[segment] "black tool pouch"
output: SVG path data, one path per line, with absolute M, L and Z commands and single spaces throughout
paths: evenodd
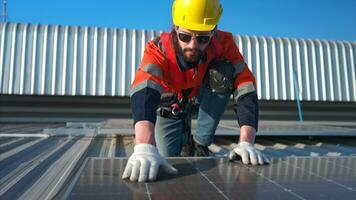
M 234 69 L 233 65 L 230 61 L 224 60 L 215 60 L 209 64 L 208 73 L 208 86 L 213 92 L 220 93 L 228 93 L 232 92 L 234 79 L 233 74 L 234 76 Z

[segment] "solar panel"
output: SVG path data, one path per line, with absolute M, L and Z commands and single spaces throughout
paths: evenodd
M 166 174 L 160 171 L 157 181 L 145 183 L 130 182 L 121 178 L 127 159 L 116 158 L 112 159 L 98 158 L 88 158 L 84 163 L 77 177 L 65 195 L 70 199 L 265 199 L 334 199 L 356 199 L 356 157 L 349 156 L 347 157 L 293 157 L 272 159 L 270 165 L 258 166 L 247 166 L 238 161 L 232 163 L 223 158 L 169 158 L 169 162 L 173 164 L 180 172 L 176 175 Z

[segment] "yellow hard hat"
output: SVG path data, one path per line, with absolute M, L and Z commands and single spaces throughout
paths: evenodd
M 187 29 L 195 31 L 210 31 L 214 29 L 218 23 L 222 13 L 222 7 L 219 0 L 175 0 L 172 7 L 172 13 L 173 21 L 174 25 Z

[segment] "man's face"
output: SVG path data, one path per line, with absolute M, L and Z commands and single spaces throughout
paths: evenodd
M 212 32 L 191 31 L 177 26 L 176 30 L 178 42 L 180 48 L 186 62 L 193 63 L 198 63 L 202 56 L 205 50 L 209 44 L 212 36 Z

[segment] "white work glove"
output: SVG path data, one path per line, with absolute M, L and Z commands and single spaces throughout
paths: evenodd
M 258 150 L 254 148 L 253 144 L 252 144 L 248 142 L 239 142 L 237 146 L 229 153 L 229 160 L 232 161 L 237 159 L 238 158 L 237 156 L 241 157 L 243 163 L 246 164 L 250 164 L 254 165 L 261 164 L 259 165 L 267 164 L 270 162 L 268 158 L 261 152 Z
M 131 181 L 135 181 L 144 182 L 148 180 L 153 181 L 155 180 L 158 173 L 159 167 L 162 166 L 164 170 L 168 173 L 172 173 L 176 174 L 178 171 L 171 165 L 168 162 L 164 157 L 159 154 L 158 149 L 154 146 L 150 144 L 139 144 L 134 146 L 134 153 L 130 157 L 125 168 L 124 172 L 122 177 L 123 179 L 130 178 Z

